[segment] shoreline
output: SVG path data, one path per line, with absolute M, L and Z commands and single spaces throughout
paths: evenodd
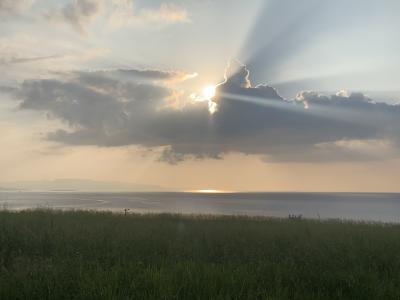
M 21 213 L 26 213 L 41 212 L 54 214 L 73 213 L 104 214 L 111 214 L 116 216 L 133 217 L 147 217 L 167 216 L 185 219 L 196 219 L 205 220 L 226 219 L 256 221 L 286 221 L 297 222 L 307 221 L 319 223 L 357 224 L 391 226 L 400 226 L 400 222 L 390 222 L 361 219 L 339 218 L 329 218 L 307 217 L 295 215 L 288 214 L 288 217 L 261 215 L 249 215 L 242 213 L 235 214 L 217 213 L 197 213 L 175 212 L 161 212 L 144 211 L 128 209 L 126 214 L 124 209 L 118 208 L 112 209 L 72 208 L 37 207 L 33 208 L 29 207 L 25 208 L 15 208 L 1 207 L 0 205 L 0 212 Z

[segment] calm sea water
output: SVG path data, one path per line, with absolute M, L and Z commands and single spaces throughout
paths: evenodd
M 22 209 L 44 207 L 59 209 L 81 209 L 110 210 L 122 212 L 125 208 L 129 208 L 131 212 L 148 212 L 157 213 L 161 212 L 195 214 L 225 214 L 261 216 L 286 217 L 290 214 L 300 214 L 308 218 L 335 218 L 359 220 L 391 222 L 400 222 L 400 194 L 370 193 L 239 193 L 217 194 L 185 193 L 86 193 L 64 192 L 0 192 L 0 205 L 9 209 Z

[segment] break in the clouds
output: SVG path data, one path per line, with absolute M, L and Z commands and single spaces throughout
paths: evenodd
M 149 148 L 160 147 L 165 149 L 160 158 L 173 164 L 190 157 L 201 158 L 221 158 L 225 153 L 237 152 L 264 156 L 267 160 L 304 161 L 379 159 L 399 155 L 400 106 L 376 102 L 361 93 L 350 93 L 342 91 L 330 96 L 308 91 L 299 92 L 294 100 L 283 99 L 274 88 L 267 85 L 252 86 L 249 79 L 249 71 L 245 66 L 232 64 L 226 71 L 226 80 L 216 87 L 216 94 L 212 101 L 217 104 L 217 111 L 211 115 L 206 102 L 187 100 L 183 106 L 174 105 L 177 93 L 173 86 L 166 82 L 173 80 L 184 80 L 192 76 L 181 72 L 166 72 L 155 70 L 110 70 L 91 72 L 77 72 L 66 74 L 59 79 L 28 80 L 12 91 L 21 109 L 44 111 L 68 124 L 68 129 L 59 129 L 47 134 L 48 139 L 66 144 L 77 145 L 95 145 L 103 147 L 133 145 Z

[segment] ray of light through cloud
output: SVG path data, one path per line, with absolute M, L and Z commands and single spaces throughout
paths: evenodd
M 274 1 L 266 3 L 241 50 L 238 56 L 252 71 L 252 80 L 261 83 L 266 81 L 282 86 L 282 93 L 286 94 L 286 90 L 290 89 L 291 81 L 295 81 L 300 89 L 302 81 L 308 81 L 312 79 L 315 85 L 323 84 L 325 90 L 334 90 L 340 88 L 363 90 L 359 77 L 369 81 L 369 85 L 381 90 L 383 85 L 386 89 L 393 90 L 394 86 L 394 78 L 388 74 L 394 62 L 399 63 L 395 55 L 399 39 L 395 29 L 400 24 L 392 10 L 398 8 L 398 4 L 394 1 L 388 1 L 381 5 L 374 1 L 337 1 L 335 5 L 324 2 L 311 0 L 298 3 L 290 1 Z M 388 60 L 388 56 L 392 55 L 393 59 Z M 366 78 L 366 74 L 370 74 L 370 78 Z
M 227 164 L 237 158 L 239 167 L 231 167 L 229 173 L 250 161 L 259 161 L 253 172 L 264 170 L 266 164 L 278 164 L 287 170 L 294 164 L 369 164 L 373 161 L 395 161 L 399 155 L 398 121 L 400 94 L 398 86 L 400 38 L 398 33 L 400 2 L 393 0 L 375 1 L 371 0 L 337 1 L 333 2 L 312 0 L 224 1 L 102 0 L 22 1 L 0 1 L 0 94 L 1 132 L 6 133 L 10 146 L 4 152 L 15 161 L 18 154 L 27 166 L 46 162 L 46 155 L 40 158 L 26 150 L 13 153 L 12 148 L 28 148 L 30 144 L 41 153 L 48 153 L 56 149 L 72 149 L 68 160 L 80 161 L 84 153 L 103 153 L 92 157 L 117 155 L 123 160 L 129 151 L 136 166 L 129 176 L 143 181 L 154 180 L 162 186 L 163 178 L 149 174 L 157 169 L 170 172 L 182 179 L 189 169 L 204 166 L 214 169 L 217 163 L 228 170 Z M 56 170 L 62 170 L 61 150 L 54 151 L 48 161 L 60 160 Z M 6 158 L 0 159 L 1 163 L 11 168 Z M 12 124 L 18 124 L 18 131 L 11 130 Z M 237 190 L 225 185 L 223 190 Z M 52 173 L 43 171 L 45 177 Z

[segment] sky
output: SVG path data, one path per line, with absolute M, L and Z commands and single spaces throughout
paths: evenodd
M 336 1 L 254 0 L 169 0 L 0 0 L 0 186 L 19 182 L 73 180 L 128 183 L 178 191 L 209 190 L 238 191 L 314 191 L 399 192 L 400 162 L 400 34 L 400 2 L 396 0 L 340 0 Z

